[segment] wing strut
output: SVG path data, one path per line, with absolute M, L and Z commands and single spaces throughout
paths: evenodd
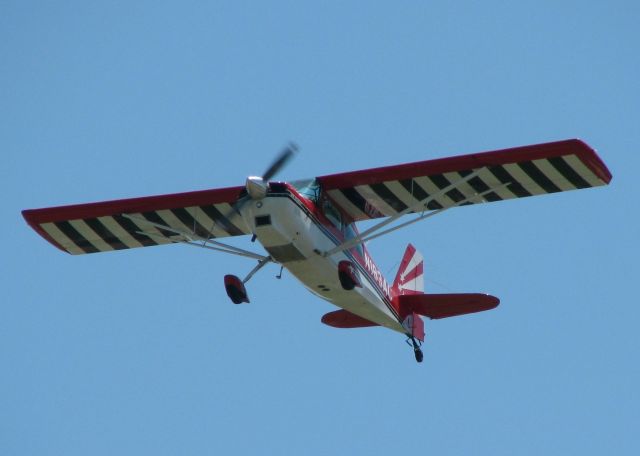
M 432 201 L 457 187 L 457 186 L 470 180 L 479 175 L 480 169 L 445 187 L 438 192 L 417 203 L 378 223 L 372 227 L 366 230 L 358 236 L 324 253 L 323 256 L 328 256 L 343 250 L 350 248 L 363 242 L 368 235 L 377 231 L 383 227 L 393 222 L 399 218 L 411 212 L 423 212 Z M 433 215 L 442 211 L 441 209 L 434 212 Z M 468 199 L 460 202 L 459 204 L 467 201 Z
M 402 211 L 395 215 L 388 218 L 363 232 L 358 236 L 345 242 L 326 252 L 322 252 L 322 256 L 326 257 L 353 247 L 360 244 L 376 238 L 430 217 L 452 208 L 457 207 L 468 202 L 474 201 L 482 198 L 486 195 L 509 185 L 509 182 L 496 187 L 491 188 L 483 192 L 475 194 L 458 202 L 452 206 L 439 209 L 425 214 L 424 209 L 430 201 L 451 190 L 454 187 L 475 177 L 480 172 L 478 171 L 467 176 L 463 179 L 454 183 L 435 194 L 417 204 Z M 422 214 L 413 219 L 388 229 L 381 232 L 377 232 L 383 227 L 396 220 L 401 216 L 421 208 L 423 209 Z
M 261 261 L 272 260 L 270 256 L 261 255 L 230 245 L 202 237 L 196 234 L 153 222 L 146 219 L 128 214 L 121 214 L 123 217 L 141 224 L 146 224 L 163 230 L 172 232 L 182 237 L 181 239 L 173 239 L 150 232 L 140 231 L 139 234 L 164 239 L 168 239 L 172 242 L 190 245 L 196 247 L 208 249 L 254 259 Z M 214 244 L 217 248 L 206 244 Z

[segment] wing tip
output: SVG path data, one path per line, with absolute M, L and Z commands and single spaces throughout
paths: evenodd
M 483 294 L 487 306 L 491 306 L 486 308 L 486 310 L 490 310 L 495 308 L 499 306 L 501 300 L 497 297 L 489 294 Z
M 612 173 L 604 162 L 597 153 L 596 149 L 591 146 L 585 141 L 580 138 L 576 138 L 565 141 L 569 143 L 573 143 L 576 148 L 576 153 L 587 167 L 606 185 L 610 183 L 612 179 Z
M 28 225 L 38 234 L 48 242 L 55 247 L 64 253 L 71 254 L 70 252 L 57 242 L 45 231 L 37 220 L 38 209 L 27 209 L 21 211 L 22 216 Z

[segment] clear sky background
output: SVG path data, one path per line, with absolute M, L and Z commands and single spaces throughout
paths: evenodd
M 305 2 L 181 1 L 41 2 L 0 0 L 0 179 L 3 252 L 0 261 L 0 451 L 2 455 L 348 454 L 529 455 L 552 454 L 638 454 L 639 395 L 638 196 L 640 93 L 640 3 L 633 1 L 525 1 Z M 307 293 L 290 275 L 276 281 L 277 266 L 267 267 L 248 284 L 252 304 L 234 307 L 225 296 L 223 274 L 246 275 L 253 262 L 186 247 L 170 246 L 73 257 L 55 249 L 23 223 L 21 209 L 239 185 L 247 175 L 261 173 L 284 144 L 294 139 L 302 151 L 280 178 L 292 179 L 575 137 L 595 147 L 615 177 L 609 187 L 457 209 L 373 242 L 369 246 L 382 271 L 392 279 L 406 243 L 413 242 L 424 255 L 429 292 L 487 292 L 502 298 L 501 307 L 486 313 L 428 322 L 424 364 L 418 365 L 401 335 L 378 328 L 339 331 L 318 321 L 332 306 Z

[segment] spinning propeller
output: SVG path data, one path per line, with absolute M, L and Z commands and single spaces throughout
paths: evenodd
M 262 176 L 248 176 L 245 183 L 246 191 L 250 198 L 248 199 L 241 194 L 238 199 L 232 206 L 231 211 L 226 216 L 227 220 L 234 212 L 239 214 L 243 205 L 250 200 L 258 200 L 265 197 L 268 189 L 268 182 L 285 167 L 298 151 L 298 146 L 293 143 L 289 143 L 279 154 L 263 174 Z
M 295 144 L 291 143 L 286 147 L 285 147 L 268 168 L 262 176 L 251 176 L 247 177 L 245 185 L 247 192 L 252 199 L 261 199 L 265 197 L 268 187 L 268 181 L 272 178 L 281 170 L 285 167 L 288 162 L 292 159 L 298 148 Z

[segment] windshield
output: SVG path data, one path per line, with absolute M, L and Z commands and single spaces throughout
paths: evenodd
M 319 198 L 320 190 L 319 183 L 314 179 L 307 179 L 291 182 L 291 185 L 303 196 L 317 204 Z

